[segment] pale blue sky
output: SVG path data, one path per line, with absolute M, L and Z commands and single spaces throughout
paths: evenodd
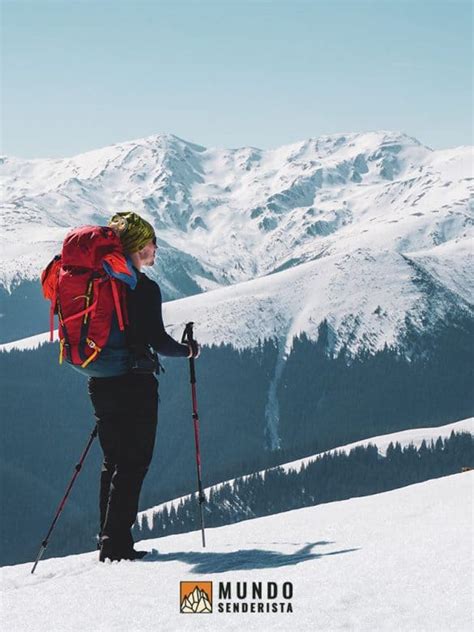
M 401 130 L 436 148 L 472 143 L 472 5 L 470 0 L 240 0 L 200 1 L 86 0 L 44 1 L 2 0 L 2 153 L 23 157 L 64 156 L 165 131 L 206 146 L 235 147 L 247 145 L 268 148 L 328 133 L 386 129 Z

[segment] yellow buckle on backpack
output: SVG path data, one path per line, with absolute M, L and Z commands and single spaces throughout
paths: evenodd
M 85 297 L 85 309 L 89 308 L 91 302 L 92 294 L 93 281 L 91 280 L 88 285 L 87 290 Z M 83 320 L 84 325 L 87 321 L 89 316 L 89 312 L 85 312 Z
M 102 349 L 96 345 L 96 343 L 92 340 L 88 338 L 85 339 L 87 343 L 90 348 L 94 349 L 93 353 L 81 364 L 82 369 L 83 368 L 87 367 L 90 362 L 92 362 L 101 351 Z
M 62 339 L 60 340 L 59 359 L 59 364 L 61 364 L 63 363 L 64 347 L 64 339 Z

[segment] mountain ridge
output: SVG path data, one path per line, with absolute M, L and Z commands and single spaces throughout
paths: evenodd
M 385 456 L 390 442 L 394 446 L 397 442 L 403 447 L 410 445 L 419 447 L 423 441 L 427 443 L 436 441 L 439 437 L 443 439 L 448 437 L 452 433 L 466 432 L 474 435 L 474 417 L 435 427 L 424 427 L 399 431 L 382 435 L 369 437 L 349 444 L 340 446 L 299 459 L 255 472 L 264 477 L 273 470 L 279 468 L 286 472 L 293 471 L 297 472 L 325 454 L 343 453 L 348 454 L 352 449 L 371 445 L 376 447 L 379 455 Z M 174 505 L 175 510 L 180 502 L 192 498 L 191 493 L 164 502 L 139 512 L 137 516 L 137 526 L 142 529 L 145 519 L 149 526 L 153 527 L 154 515 L 165 508 L 169 511 Z M 223 481 L 205 488 L 204 492 L 208 496 L 211 491 L 215 492 L 225 485 L 229 485 L 234 488 L 237 480 L 244 481 L 255 474 L 247 474 L 247 475 Z
M 247 147 L 232 149 L 206 148 L 170 134 L 161 134 L 96 150 L 68 159 L 29 161 L 8 158 L 3 165 L 5 189 L 2 275 L 0 279 L 8 310 L 8 292 L 18 284 L 37 280 L 42 266 L 58 251 L 63 237 L 74 224 L 105 223 L 112 210 L 137 210 L 156 225 L 159 246 L 158 264 L 148 272 L 160 283 L 165 299 L 181 299 L 194 295 L 198 306 L 206 293 L 212 304 L 213 292 L 231 286 L 241 295 L 240 285 L 264 280 L 271 294 L 274 276 L 292 270 L 302 276 L 315 265 L 332 283 L 317 287 L 319 304 L 326 304 L 326 310 L 308 308 L 305 297 L 311 294 L 310 286 L 292 302 L 302 301 L 300 313 L 276 332 L 287 350 L 292 347 L 290 337 L 306 330 L 313 335 L 322 319 L 327 318 L 334 329 L 338 347 L 348 342 L 358 321 L 368 319 L 355 336 L 354 352 L 366 343 L 369 349 L 398 342 L 403 325 L 395 333 L 388 314 L 399 311 L 399 323 L 422 296 L 414 286 L 414 266 L 436 280 L 441 313 L 471 310 L 474 293 L 470 269 L 474 259 L 469 244 L 472 234 L 472 205 L 467 196 L 471 188 L 469 147 L 436 151 L 399 132 L 377 132 L 325 135 L 269 150 Z M 269 327 L 255 328 L 258 334 L 250 344 L 276 334 L 271 301 L 251 308 Z M 379 293 L 378 319 L 359 308 L 372 302 Z M 226 337 L 210 331 L 206 341 L 227 342 Z M 245 320 L 247 306 L 241 305 L 232 318 Z M 174 323 L 180 303 L 165 308 Z M 247 338 L 253 322 L 237 338 Z M 423 321 L 423 315 L 414 314 L 414 320 Z M 223 307 L 223 323 L 229 322 Z M 291 283 L 291 274 L 281 277 Z M 18 327 L 10 340 L 18 338 Z M 251 292 L 244 300 L 252 302 Z M 308 318 L 313 324 L 305 329 Z M 449 293 L 438 291 L 443 286 Z

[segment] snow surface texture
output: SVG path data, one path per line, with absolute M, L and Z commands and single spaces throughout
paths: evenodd
M 147 632 L 185 630 L 297 630 L 324 632 L 347 630 L 358 632 L 467 632 L 472 630 L 472 604 L 471 549 L 473 472 L 467 472 L 376 495 L 325 504 L 207 530 L 208 549 L 201 549 L 199 532 L 146 541 L 140 546 L 153 552 L 145 562 L 99 563 L 96 552 L 42 561 L 32 576 L 30 563 L 2 568 L 2 627 L 9 632 L 113 632 Z M 293 584 L 292 613 L 235 614 L 218 612 L 218 581 L 231 582 L 235 593 L 236 582 L 276 582 L 280 588 L 285 581 Z M 214 581 L 214 612 L 210 614 L 179 614 L 179 591 L 180 581 Z
M 418 448 L 424 440 L 428 444 L 432 441 L 436 441 L 438 437 L 448 438 L 453 430 L 455 433 L 468 432 L 474 435 L 474 417 L 442 426 L 434 427 L 416 428 L 368 438 L 287 463 L 277 466 L 286 471 L 293 470 L 297 472 L 320 456 L 337 452 L 348 454 L 354 447 L 373 445 L 377 446 L 380 455 L 385 456 L 389 443 L 400 443 L 402 448 L 411 444 Z M 166 507 L 169 511 L 173 505 L 177 509 L 181 500 L 189 500 L 191 496 L 189 494 L 160 504 L 138 513 L 137 521 L 141 527 L 145 517 L 148 524 L 152 529 L 154 522 L 154 516 Z M 226 484 L 233 486 L 236 479 L 230 479 L 204 489 L 207 498 L 211 490 L 217 490 Z M 258 472 L 264 476 L 273 468 Z M 243 475 L 242 479 L 249 478 Z
M 3 157 L 2 168 L 4 192 L 0 284 L 10 289 L 22 279 L 37 279 L 42 266 L 57 252 L 68 229 L 84 223 L 106 223 L 112 212 L 134 209 L 155 223 L 161 248 L 153 274 L 170 295 L 178 298 L 201 291 L 205 293 L 168 304 L 164 313 L 174 335 L 181 334 L 183 323 L 194 319 L 197 335 L 203 344 L 229 343 L 238 348 L 253 346 L 269 336 L 278 339 L 281 364 L 290 350 L 295 336 L 304 332 L 314 340 L 319 323 L 326 317 L 333 333 L 332 353 L 346 343 L 353 354 L 363 347 L 373 352 L 387 344 L 396 346 L 405 328 L 405 316 L 422 331 L 461 311 L 472 313 L 473 293 L 472 274 L 472 163 L 470 146 L 435 152 L 402 133 L 383 131 L 367 133 L 325 136 L 266 151 L 255 148 L 208 149 L 166 134 L 112 146 L 64 160 L 25 160 Z

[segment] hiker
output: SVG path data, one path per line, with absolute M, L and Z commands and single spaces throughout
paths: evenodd
M 135 550 L 131 530 L 136 518 L 141 487 L 152 458 L 157 424 L 158 384 L 155 374 L 159 368 L 157 353 L 167 356 L 190 358 L 199 356 L 199 346 L 195 341 L 182 345 L 166 333 L 162 317 L 162 300 L 159 286 L 142 272 L 142 267 L 154 265 L 157 247 L 154 229 L 149 223 L 134 212 L 116 213 L 108 224 L 120 238 L 125 253 L 136 277 L 135 289 L 127 288 L 126 301 L 129 325 L 121 332 L 115 314 L 107 344 L 96 361 L 88 365 L 89 385 L 88 389 L 97 420 L 98 434 L 104 457 L 100 481 L 100 560 L 141 559 L 147 552 Z

